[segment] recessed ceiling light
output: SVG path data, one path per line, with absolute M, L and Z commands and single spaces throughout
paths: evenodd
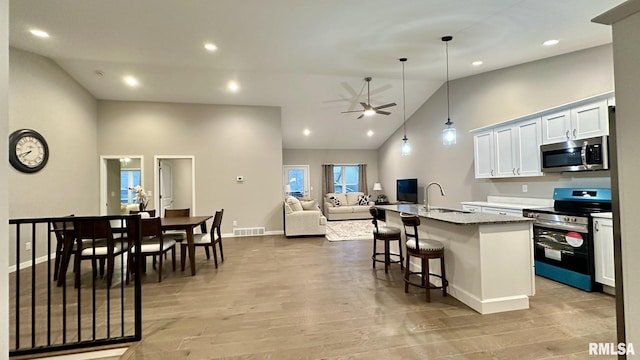
M 235 81 L 229 81 L 227 85 L 227 89 L 232 92 L 236 92 L 239 91 L 239 84 Z
M 483 64 L 483 61 L 477 60 L 479 61 L 473 61 L 472 64 L 474 66 L 479 66 Z
M 211 52 L 212 52 L 217 50 L 217 46 L 215 44 L 211 43 L 205 43 L 204 46 L 205 49 Z
M 544 46 L 550 46 L 557 45 L 559 42 L 559 40 L 555 39 L 551 39 L 544 42 L 543 43 Z
M 370 137 L 374 135 L 374 132 L 371 130 L 370 129 L 367 133 L 367 137 L 368 136 Z
M 303 133 L 305 136 L 309 136 L 311 132 L 309 129 L 305 129 L 304 128 Z
M 49 34 L 45 31 L 37 29 L 31 29 L 30 32 L 33 35 L 37 37 L 44 38 L 49 38 Z
M 132 76 L 125 76 L 123 79 L 123 80 L 127 85 L 131 87 L 135 87 L 139 85 L 139 80 Z

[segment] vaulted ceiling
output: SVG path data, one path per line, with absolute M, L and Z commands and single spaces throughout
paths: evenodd
M 445 82 L 445 47 L 440 37 L 451 34 L 454 40 L 449 43 L 449 67 L 451 80 L 612 42 L 610 28 L 589 22 L 592 18 L 623 2 L 619 0 L 310 0 L 111 0 L 107 1 L 55 0 L 10 0 L 10 45 L 51 58 L 98 99 L 117 100 L 277 106 L 282 108 L 283 148 L 356 149 L 376 149 L 403 123 L 402 68 L 398 58 L 408 57 L 405 67 L 406 111 L 407 118 Z M 358 118 L 359 114 L 340 112 L 361 109 L 359 102 L 368 102 L 363 78 L 371 76 L 371 102 L 373 106 L 394 102 L 399 105 L 385 109 L 392 114 Z M 49 38 L 38 38 L 29 33 L 33 28 L 47 31 Z M 124 76 L 134 76 L 140 83 L 130 88 L 123 81 Z M 543 41 L 558 39 L 556 46 L 542 46 Z M 230 81 L 237 82 L 238 90 L 234 92 L 227 87 Z M 204 43 L 215 43 L 217 50 L 207 51 Z M 473 66 L 472 61 L 482 61 L 483 65 Z

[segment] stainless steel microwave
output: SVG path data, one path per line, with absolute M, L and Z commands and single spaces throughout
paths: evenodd
M 541 145 L 540 149 L 541 153 L 541 168 L 543 172 L 564 172 L 581 171 L 604 170 L 609 169 L 608 135 L 598 137 L 569 141 L 553 144 Z

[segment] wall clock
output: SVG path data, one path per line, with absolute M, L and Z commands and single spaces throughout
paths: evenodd
M 47 143 L 45 139 L 41 134 L 34 130 L 28 129 L 22 129 L 14 132 L 10 135 L 9 142 L 9 160 L 12 166 L 18 170 L 25 173 L 34 173 L 39 171 L 44 168 L 47 163 L 49 156 L 49 151 Z

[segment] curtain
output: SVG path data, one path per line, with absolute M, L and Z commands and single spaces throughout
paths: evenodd
M 368 194 L 368 190 L 366 172 L 367 165 L 365 164 L 359 164 L 358 167 L 359 171 L 358 182 L 358 189 L 365 194 Z
M 323 166 L 323 170 L 322 191 L 323 191 L 322 195 L 329 193 L 333 193 L 334 191 L 334 165 L 330 164 L 324 164 Z

